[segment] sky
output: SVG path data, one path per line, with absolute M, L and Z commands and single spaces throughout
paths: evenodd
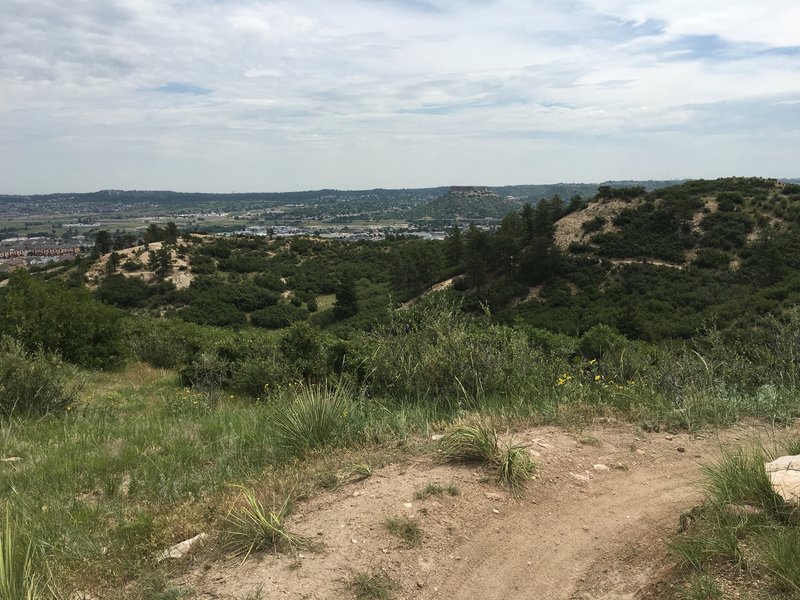
M 611 179 L 666 179 L 732 176 L 800 177 L 800 4 L 795 0 L 133 0 L 0 0 L 0 193 L 39 193 L 112 189 L 164 189 L 213 192 L 348 189 L 605 181 Z

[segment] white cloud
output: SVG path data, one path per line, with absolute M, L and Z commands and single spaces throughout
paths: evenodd
M 713 174 L 730 171 L 793 175 L 792 144 L 788 138 L 766 140 L 763 133 L 779 122 L 783 131 L 797 131 L 800 119 L 788 113 L 800 94 L 797 54 L 764 52 L 773 47 L 800 45 L 799 9 L 786 0 L 721 2 L 589 0 L 557 2 L 441 0 L 240 0 L 236 1 L 80 0 L 68 6 L 56 0 L 7 0 L 0 31 L 0 158 L 7 167 L 0 174 L 0 192 L 119 187 L 230 190 L 442 184 L 463 181 L 508 182 L 662 177 L 665 159 L 673 176 L 704 175 L 683 144 L 708 149 L 703 127 L 720 140 Z M 657 143 L 659 163 L 648 166 L 645 149 Z M 158 92 L 209 90 L 208 94 Z

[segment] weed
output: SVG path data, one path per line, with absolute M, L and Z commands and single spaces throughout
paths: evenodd
M 231 540 L 230 545 L 236 554 L 244 555 L 243 562 L 254 551 L 294 552 L 307 543 L 305 539 L 288 531 L 285 525 L 285 519 L 291 510 L 291 501 L 287 496 L 278 507 L 268 511 L 252 490 L 242 488 L 245 502 L 244 506 L 231 510 L 225 519 L 230 527 L 227 532 Z
M 384 524 L 386 529 L 392 534 L 400 538 L 410 546 L 416 546 L 420 544 L 422 539 L 422 531 L 418 523 L 411 518 L 404 516 L 387 518 Z
M 348 582 L 348 587 L 354 594 L 357 600 L 389 600 L 396 585 L 387 574 L 381 571 L 373 572 L 365 572 L 360 572 L 354 573 Z
M 432 496 L 441 496 L 446 493 L 451 496 L 456 496 L 460 495 L 460 489 L 454 483 L 450 483 L 443 485 L 435 482 L 427 484 L 424 488 L 418 490 L 415 494 L 415 499 L 422 500 Z

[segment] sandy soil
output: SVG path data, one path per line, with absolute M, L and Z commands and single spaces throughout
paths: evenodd
M 148 282 L 155 281 L 155 272 L 148 270 L 148 252 L 161 250 L 162 242 L 152 242 L 146 248 L 142 245 L 116 251 L 121 257 L 121 264 L 129 259 L 140 263 L 143 267 L 141 271 L 128 272 L 120 268 L 117 273 L 129 277 L 138 277 Z M 178 290 L 189 286 L 194 276 L 189 270 L 189 265 L 186 260 L 179 257 L 174 249 L 171 252 L 171 260 L 174 271 L 164 279 L 173 283 Z M 106 268 L 111 252 L 100 256 L 96 264 L 86 274 L 87 279 L 90 283 L 90 288 L 95 287 L 106 272 Z M 189 245 L 185 241 L 183 245 Z
M 680 515 L 698 503 L 700 495 L 697 485 L 702 466 L 715 459 L 722 444 L 742 444 L 771 435 L 766 426 L 750 424 L 708 435 L 644 433 L 632 426 L 614 424 L 573 434 L 556 428 L 539 428 L 515 435 L 515 441 L 525 443 L 539 467 L 525 497 L 516 501 L 482 467 L 437 464 L 435 457 L 419 458 L 408 464 L 386 466 L 367 480 L 316 496 L 296 507 L 289 529 L 322 542 L 322 549 L 303 550 L 299 556 L 267 555 L 253 556 L 243 564 L 234 559 L 212 562 L 200 556 L 179 583 L 192 588 L 195 600 L 240 599 L 260 588 L 264 598 L 313 599 L 353 598 L 346 584 L 354 572 L 383 569 L 396 583 L 395 599 L 605 599 L 662 598 L 668 595 L 670 577 L 675 565 L 665 544 L 676 531 Z M 400 514 L 416 519 L 425 535 L 420 546 L 411 549 L 387 532 L 382 522 Z M 431 482 L 456 483 L 462 494 L 416 501 L 413 493 Z
M 556 245 L 562 249 L 567 249 L 572 242 L 581 242 L 584 238 L 584 233 L 581 227 L 583 223 L 599 216 L 607 220 L 601 231 L 605 233 L 616 230 L 610 220 L 623 209 L 636 206 L 636 204 L 619 200 L 606 200 L 608 201 L 592 202 L 584 209 L 565 216 L 556 223 L 555 240 Z

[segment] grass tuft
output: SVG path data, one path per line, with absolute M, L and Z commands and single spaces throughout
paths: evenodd
M 357 600 L 389 600 L 392 596 L 392 592 L 396 586 L 389 576 L 382 571 L 370 572 L 355 572 L 348 582 L 348 587 L 354 594 Z
M 293 456 L 301 455 L 307 452 L 350 443 L 360 434 L 354 425 L 357 406 L 350 386 L 342 385 L 333 388 L 326 383 L 316 385 L 305 385 L 291 389 L 285 401 L 279 403 L 272 420 L 271 432 L 276 448 L 286 454 Z
M 482 462 L 489 463 L 494 460 L 498 452 L 498 443 L 496 433 L 494 429 L 483 423 L 475 425 L 460 424 L 455 427 L 440 440 L 439 447 L 445 459 L 452 462 Z
M 509 443 L 501 447 L 498 442 L 497 435 L 494 429 L 483 423 L 475 425 L 462 424 L 455 427 L 440 440 L 440 449 L 445 459 L 452 462 L 483 462 L 495 469 L 501 482 L 512 490 L 515 495 L 522 494 L 535 467 L 529 455 L 522 446 Z
M 456 496 L 460 495 L 460 490 L 458 486 L 453 483 L 443 484 L 433 482 L 428 484 L 423 488 L 419 490 L 415 493 L 415 499 L 422 500 L 432 496 L 440 497 L 446 493 L 451 496 Z
M 17 535 L 15 523 L 11 520 L 9 507 L 7 505 L 5 519 L 0 536 L 0 597 L 4 600 L 38 600 L 44 598 L 44 590 L 43 579 L 35 570 L 33 562 L 33 552 L 31 543 L 25 544 Z
M 501 449 L 495 460 L 501 481 L 516 494 L 522 493 L 535 469 L 534 464 L 530 457 L 528 452 L 522 446 L 509 444 Z
M 419 525 L 415 520 L 405 516 L 389 517 L 384 523 L 387 530 L 392 534 L 400 538 L 409 546 L 416 546 L 420 544 L 422 539 L 422 531 Z
M 285 520 L 291 510 L 291 501 L 287 496 L 280 505 L 268 511 L 252 490 L 242 487 L 245 505 L 231 510 L 226 519 L 229 526 L 227 532 L 230 539 L 229 545 L 237 555 L 243 555 L 243 562 L 253 551 L 294 552 L 308 543 L 306 539 L 291 533 L 286 529 Z
M 777 528 L 768 528 L 759 534 L 755 545 L 757 554 L 766 569 L 774 578 L 779 587 L 794 594 L 800 593 L 800 534 L 795 527 L 781 527 Z

